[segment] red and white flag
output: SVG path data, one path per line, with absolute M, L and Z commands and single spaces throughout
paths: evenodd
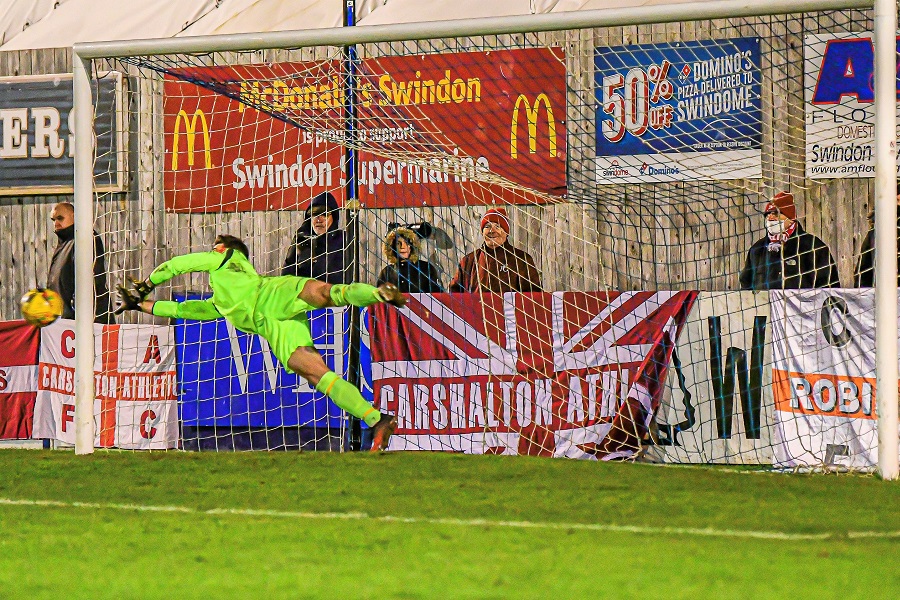
M 0 322 L 0 439 L 27 439 L 32 437 L 32 424 L 37 388 L 37 365 L 40 334 L 38 329 L 22 321 Z
M 697 292 L 649 292 L 601 293 L 559 292 L 555 293 L 459 294 L 412 294 L 408 306 L 399 310 L 378 304 L 371 309 L 372 352 L 375 399 L 381 409 L 398 416 L 399 425 L 388 449 L 446 450 L 473 453 L 526 454 L 583 458 L 614 458 L 635 453 L 659 402 L 672 349 Z M 620 434 L 607 436 L 612 428 Z
M 136 325 L 94 325 L 95 355 L 94 371 L 95 395 L 94 407 L 95 429 L 95 446 L 131 449 L 159 449 L 177 447 L 178 427 L 175 379 L 175 348 L 173 328 L 166 326 Z M 74 377 L 75 357 L 73 321 L 61 319 L 42 330 L 35 423 L 33 437 L 56 439 L 74 444 Z

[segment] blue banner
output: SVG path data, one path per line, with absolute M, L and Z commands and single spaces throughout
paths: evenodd
M 759 150 L 761 144 L 760 50 L 758 37 L 595 48 L 596 116 L 596 156 L 627 156 L 663 153 L 688 153 L 733 150 Z
M 180 416 L 184 426 L 225 426 L 274 428 L 290 426 L 335 428 L 340 426 L 341 411 L 323 395 L 317 392 L 301 377 L 284 369 L 274 356 L 263 338 L 238 331 L 224 319 L 212 321 L 177 321 L 175 326 Z M 308 314 L 313 341 L 330 368 L 346 379 L 349 350 L 350 313 L 347 308 L 314 310 Z M 371 357 L 365 343 L 361 352 L 362 374 L 371 377 Z M 174 295 L 174 300 L 199 299 L 202 295 Z M 371 386 L 363 384 L 363 394 L 371 401 Z M 364 328 L 363 341 L 368 342 L 368 336 Z M 363 313 L 363 325 L 368 320 Z

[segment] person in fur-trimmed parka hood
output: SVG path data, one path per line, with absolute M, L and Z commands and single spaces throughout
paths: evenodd
M 440 275 L 437 269 L 429 262 L 420 258 L 421 245 L 419 236 L 408 227 L 398 227 L 389 231 L 384 239 L 382 249 L 389 264 L 383 268 L 379 275 L 377 285 L 388 283 L 395 284 L 402 293 L 438 293 L 444 291 L 440 281 Z

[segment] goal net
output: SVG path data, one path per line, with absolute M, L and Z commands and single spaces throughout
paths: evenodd
M 95 130 L 121 127 L 120 162 L 130 181 L 126 193 L 94 194 L 95 226 L 105 245 L 110 287 L 148 276 L 155 266 L 177 255 L 210 250 L 218 233 L 242 238 L 259 275 L 314 277 L 330 283 L 394 283 L 410 295 L 407 307 L 329 308 L 310 312 L 311 336 L 329 366 L 400 423 L 389 449 L 773 465 L 780 468 L 871 469 L 877 456 L 873 297 L 866 242 L 873 206 L 872 13 L 849 10 L 433 39 L 147 55 L 95 59 L 91 74 L 121 73 L 124 88 L 118 123 L 95 122 Z M 169 320 L 127 311 L 114 327 L 96 325 L 96 445 L 128 448 L 356 450 L 369 442 L 366 429 L 276 360 L 268 341 L 223 320 Z M 206 299 L 212 294 L 206 272 L 181 275 L 153 290 L 155 300 Z

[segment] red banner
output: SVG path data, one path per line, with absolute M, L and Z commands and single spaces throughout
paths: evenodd
M 37 388 L 37 369 L 40 334 L 40 330 L 22 321 L 0 322 L 0 439 L 27 439 L 31 437 Z
M 545 197 L 523 191 L 521 187 L 560 197 L 566 190 L 566 76 L 562 49 L 541 48 L 364 59 L 360 64 L 357 79 L 357 138 L 366 151 L 359 152 L 357 170 L 360 200 L 364 205 L 376 208 L 409 206 L 544 202 Z M 334 61 L 246 66 L 198 67 L 171 71 L 164 82 L 165 202 L 168 210 L 184 212 L 275 210 L 304 208 L 313 196 L 327 190 L 342 200 L 345 182 L 342 140 L 346 134 L 344 114 L 345 88 L 342 63 Z M 510 187 L 471 181 L 487 170 L 516 184 Z
M 563 292 L 492 295 L 447 294 L 415 295 L 402 311 L 379 304 L 371 309 L 372 352 L 375 399 L 381 409 L 398 416 L 399 425 L 389 450 L 443 450 L 476 453 L 523 454 L 607 459 L 632 456 L 648 432 L 649 423 L 659 405 L 671 352 L 698 292 L 627 292 L 595 293 Z

